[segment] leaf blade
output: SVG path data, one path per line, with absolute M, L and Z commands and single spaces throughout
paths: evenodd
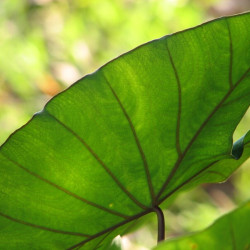
M 38 225 L 41 229 L 50 228 L 55 231 L 70 232 L 76 237 L 90 235 L 90 239 L 81 241 L 70 237 L 64 239 L 65 245 L 81 247 L 106 245 L 114 230 L 117 234 L 120 227 L 152 211 L 154 206 L 182 190 L 206 181 L 220 181 L 228 177 L 249 155 L 249 136 L 240 144 L 241 150 L 245 144 L 245 152 L 237 162 L 231 154 L 232 133 L 249 105 L 250 90 L 249 79 L 249 54 L 245 53 L 249 39 L 248 28 L 250 20 L 248 13 L 237 16 L 219 19 L 189 30 L 159 39 L 139 47 L 109 63 L 91 75 L 84 77 L 66 91 L 54 98 L 46 105 L 44 110 L 35 116 L 29 123 L 12 135 L 0 149 L 1 170 L 0 191 L 1 201 L 0 205 L 1 220 L 9 220 L 11 225 L 22 221 L 24 226 Z M 50 241 L 44 233 L 34 233 L 34 238 L 47 249 L 47 242 L 61 249 L 56 236 L 51 234 Z M 10 244 L 9 249 L 15 249 L 20 239 L 18 238 Z M 238 59 L 242 60 L 240 64 L 235 63 Z M 224 173 L 226 163 L 229 168 Z

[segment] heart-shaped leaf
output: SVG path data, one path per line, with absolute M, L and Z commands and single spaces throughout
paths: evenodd
M 162 243 L 154 249 L 157 250 L 190 250 L 197 249 L 201 250 L 214 249 L 250 249 L 250 236 L 249 238 L 250 226 L 249 222 L 250 220 L 250 200 L 239 208 L 220 218 L 212 225 L 206 229 L 200 232 L 192 234 L 191 235 L 167 241 Z
M 249 66 L 250 22 L 249 13 L 236 16 L 219 19 L 188 30 L 147 43 L 107 64 L 94 73 L 85 77 L 51 100 L 40 113 L 36 114 L 29 122 L 10 137 L 0 149 L 0 249 L 72 249 L 76 248 L 87 249 L 105 248 L 112 238 L 122 233 L 140 217 L 151 212 L 164 201 L 181 190 L 200 183 L 225 180 L 249 155 L 249 135 L 237 143 L 234 150 L 235 156 L 231 155 L 233 132 L 249 105 L 250 95 Z M 235 160 L 242 152 L 245 143 L 246 150 L 240 160 Z

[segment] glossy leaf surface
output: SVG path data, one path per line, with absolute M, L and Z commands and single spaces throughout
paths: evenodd
M 249 106 L 250 94 L 249 67 L 250 56 L 249 51 L 250 37 L 249 32 L 250 18 L 248 13 L 237 16 L 219 19 L 188 30 L 147 43 L 112 61 L 94 73 L 85 77 L 50 101 L 41 112 L 35 115 L 30 122 L 13 134 L 0 149 L 0 248 L 9 249 L 71 249 L 78 248 L 85 249 L 106 248 L 106 244 L 117 235 L 123 233 L 138 218 L 152 211 L 154 207 L 181 190 L 200 183 L 225 180 L 249 155 L 249 134 L 235 146 L 235 156 L 231 156 L 233 131 Z M 237 161 L 243 149 L 245 145 L 243 156 Z
M 188 236 L 173 240 L 170 240 L 162 243 L 158 246 L 153 249 L 158 250 L 191 250 L 195 249 L 199 250 L 216 249 L 221 249 L 226 250 L 237 249 L 242 250 L 250 248 L 250 240 L 249 236 L 250 226 L 249 222 L 250 220 L 250 202 L 247 202 L 246 204 L 234 211 L 220 218 L 212 225 L 206 229 L 200 232 L 192 234 Z

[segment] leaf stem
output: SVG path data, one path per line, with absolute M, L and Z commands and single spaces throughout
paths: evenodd
M 165 238 L 165 222 L 164 215 L 160 207 L 156 206 L 155 208 L 154 206 L 154 211 L 156 212 L 158 221 L 158 239 L 157 241 L 158 243 L 164 240 Z

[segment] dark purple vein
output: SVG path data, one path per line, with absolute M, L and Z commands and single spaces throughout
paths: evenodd
M 182 183 L 174 189 L 168 193 L 163 197 L 160 199 L 158 205 L 160 205 L 165 199 L 169 197 L 173 194 L 178 190 L 187 184 L 191 181 L 196 177 L 197 177 L 206 170 L 210 168 L 212 166 L 220 160 L 216 160 L 218 161 L 215 161 L 210 164 L 204 168 L 199 171 L 195 174 Z
M 153 210 L 152 208 L 148 208 L 147 210 L 140 213 L 127 219 L 124 221 L 113 226 L 98 233 L 92 236 L 91 236 L 87 239 L 78 243 L 75 245 L 67 249 L 68 250 L 72 250 L 78 247 L 82 246 L 88 242 L 104 234 L 114 230 L 115 229 L 129 222 L 139 218 L 151 212 L 153 212 Z
M 161 195 L 175 174 L 184 158 L 187 153 L 196 139 L 212 117 L 223 104 L 233 91 L 246 76 L 248 73 L 250 69 L 249 67 L 242 76 L 232 88 L 231 87 L 227 93 L 212 111 L 205 121 L 202 124 L 193 137 L 190 141 L 183 153 L 177 160 L 167 179 L 164 183 L 158 194 L 156 198 L 158 199 Z
M 126 219 L 126 218 L 130 218 L 128 216 L 115 211 L 109 209 L 94 203 L 83 198 L 62 187 L 48 180 L 33 172 L 23 166 L 15 161 L 11 159 L 7 156 L 2 154 L 3 156 L 15 165 L 23 170 L 29 174 L 50 185 L 63 192 L 70 196 L 74 197 L 74 198 L 83 202 L 89 205 L 104 211 L 109 213 Z
M 90 235 L 74 232 L 61 231 L 61 230 L 54 229 L 47 227 L 42 226 L 34 224 L 18 219 L 12 217 L 1 212 L 0 211 L 0 216 L 4 217 L 5 218 L 15 222 L 21 224 L 31 227 L 43 230 L 48 231 L 55 233 L 62 234 L 70 235 L 84 237 L 90 237 Z
M 178 72 L 175 65 L 171 54 L 166 39 L 166 46 L 170 60 L 172 67 L 174 71 L 177 84 L 178 92 L 178 111 L 177 115 L 176 132 L 176 148 L 179 158 L 182 154 L 182 153 L 180 145 L 180 128 L 181 110 L 182 101 L 181 96 L 181 88 L 180 79 L 178 73 Z
M 214 165 L 216 163 L 220 161 L 221 160 L 217 160 L 213 162 L 208 165 L 204 168 L 199 171 L 194 175 L 189 178 L 184 182 L 178 186 L 173 190 L 167 194 L 162 198 L 159 201 L 158 205 L 164 201 L 165 199 L 169 197 L 182 187 L 187 184 L 195 178 L 196 177 L 200 177 L 198 176 L 202 173 L 204 173 L 204 171 L 208 170 L 207 172 L 214 173 L 219 175 L 225 179 L 227 178 L 226 176 L 221 173 L 217 172 L 218 171 L 209 170 L 208 169 Z M 245 147 L 249 144 L 248 143 L 244 145 L 246 146 Z
M 233 59 L 233 54 L 232 39 L 231 31 L 227 20 L 226 18 L 225 21 L 228 29 L 229 39 L 229 51 L 230 55 L 229 66 L 229 83 L 231 89 L 233 86 L 232 75 Z
M 77 138 L 91 154 L 104 169 L 106 172 L 113 180 L 126 195 L 138 206 L 143 209 L 147 209 L 147 207 L 145 206 L 134 197 L 123 185 L 111 171 L 99 157 L 87 143 L 77 134 L 69 127 L 54 116 L 51 114 L 46 110 L 46 114 L 47 114 L 52 118 L 59 124 L 63 126 L 63 127 Z
M 150 193 L 152 202 L 152 206 L 154 206 L 155 202 L 155 195 L 153 187 L 149 170 L 149 167 L 144 153 L 142 148 L 134 126 L 129 116 L 119 98 L 114 90 L 106 77 L 103 72 L 103 77 L 105 78 L 106 82 L 115 98 L 119 105 L 122 111 L 128 122 L 132 132 L 135 139 L 136 144 L 140 153 L 142 159 L 145 172 Z

